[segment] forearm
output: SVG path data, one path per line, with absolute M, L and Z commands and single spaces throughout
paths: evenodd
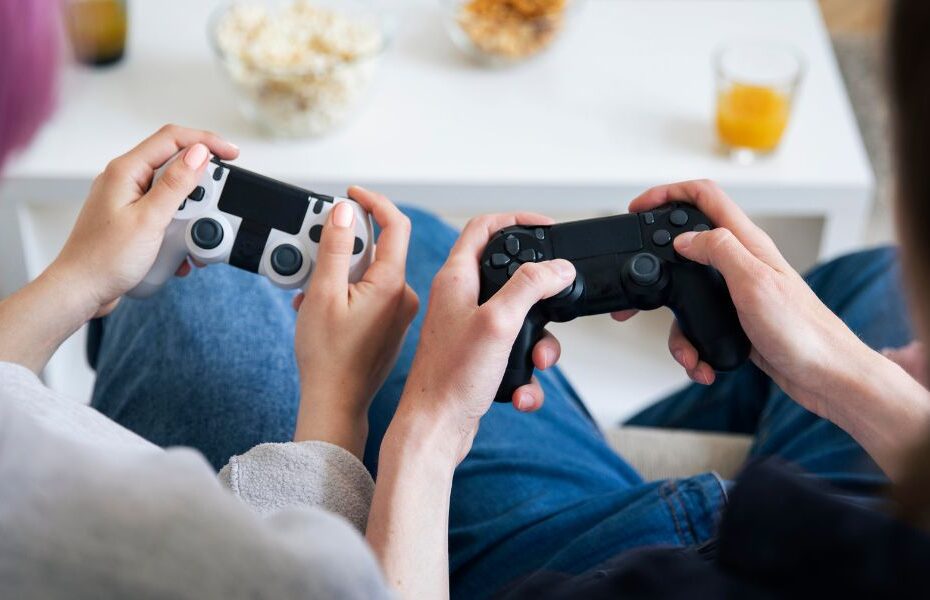
M 294 442 L 309 441 L 324 441 L 344 448 L 361 460 L 363 459 L 368 432 L 368 420 L 366 411 L 358 411 L 352 408 L 360 404 L 350 401 L 347 390 L 330 390 L 321 388 L 308 381 L 303 386 L 294 437 Z M 360 405 L 367 406 L 368 402 Z
M 863 345 L 862 349 L 847 358 L 847 365 L 840 383 L 847 391 L 835 393 L 828 402 L 829 414 L 825 416 L 847 432 L 861 445 L 890 478 L 895 479 L 900 473 L 904 456 L 930 429 L 930 392 L 893 361 Z
M 0 361 L 13 362 L 27 367 L 36 373 L 40 373 L 59 346 L 93 316 L 98 308 L 83 291 L 81 282 L 70 280 L 63 271 L 49 268 L 34 281 L 0 303 Z
M 448 524 L 452 480 L 462 433 L 450 424 L 444 424 L 425 415 L 406 415 L 401 407 L 382 443 L 377 481 L 367 531 L 368 540 L 379 559 L 389 584 L 405 598 L 443 598 L 449 595 Z

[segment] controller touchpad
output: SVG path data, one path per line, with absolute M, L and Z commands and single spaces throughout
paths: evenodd
M 551 239 L 555 256 L 569 260 L 579 259 L 608 254 L 634 252 L 644 247 L 638 222 L 623 215 L 613 217 L 587 220 L 564 224 L 551 230 Z

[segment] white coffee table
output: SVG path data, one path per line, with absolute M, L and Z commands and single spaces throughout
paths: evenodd
M 717 180 L 753 215 L 825 217 L 819 255 L 827 257 L 858 246 L 873 195 L 873 177 L 815 0 L 591 0 L 554 50 L 534 61 L 508 70 L 483 70 L 462 59 L 445 36 L 435 1 L 397 0 L 399 28 L 368 106 L 345 128 L 325 138 L 306 141 L 276 141 L 263 138 L 236 113 L 231 94 L 211 56 L 204 30 L 211 3 L 162 0 L 132 3 L 129 53 L 124 63 L 107 70 L 67 69 L 59 111 L 28 151 L 9 166 L 0 197 L 0 297 L 37 274 L 53 256 L 93 177 L 115 156 L 167 121 L 219 131 L 240 145 L 242 166 L 319 190 L 337 192 L 351 182 L 387 192 L 392 198 L 456 216 L 523 207 L 555 215 L 624 211 L 628 200 L 651 184 L 706 176 Z M 807 74 L 798 96 L 791 125 L 779 153 L 750 167 L 737 165 L 714 152 L 712 52 L 721 41 L 757 37 L 792 43 L 807 57 Z

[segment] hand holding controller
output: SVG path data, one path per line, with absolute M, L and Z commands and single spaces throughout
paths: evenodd
M 188 255 L 204 263 L 223 262 L 265 276 L 276 286 L 287 289 L 306 287 L 313 269 L 323 226 L 331 209 L 338 202 L 351 202 L 356 211 L 355 225 L 356 231 L 355 245 L 349 276 L 350 283 L 358 281 L 371 263 L 373 250 L 373 230 L 369 215 L 353 200 L 318 194 L 262 176 L 213 158 L 199 183 L 182 203 L 168 227 L 155 263 L 140 284 L 126 295 L 136 298 L 148 297 L 162 287 Z M 155 173 L 156 180 L 167 169 L 166 165 Z
M 713 268 L 684 259 L 673 250 L 672 241 L 680 232 L 708 230 L 713 226 L 700 211 L 688 204 L 674 203 L 652 211 L 545 226 L 515 226 L 501 230 L 489 242 L 481 259 L 481 304 L 501 288 L 523 263 L 560 258 L 571 260 L 577 271 L 575 282 L 556 296 L 537 303 L 529 313 L 514 344 L 503 379 L 495 400 L 509 402 L 515 389 L 531 380 L 533 369 L 530 352 L 542 336 L 546 322 L 566 322 L 580 316 L 608 313 L 632 308 L 646 310 L 667 306 L 672 309 L 685 335 L 694 345 L 702 359 L 718 370 L 733 370 L 749 356 L 750 343 L 742 329 L 724 280 Z

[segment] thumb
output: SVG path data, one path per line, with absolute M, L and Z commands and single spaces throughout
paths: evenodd
M 575 269 L 573 264 L 563 258 L 537 263 L 526 263 L 520 266 L 508 282 L 478 309 L 498 316 L 506 322 L 513 324 L 513 336 L 517 333 L 530 309 L 539 301 L 555 295 L 572 283 L 575 277 Z
M 184 200 L 197 185 L 200 180 L 210 156 L 209 150 L 204 144 L 198 143 L 185 150 L 179 159 L 172 161 L 147 193 L 136 203 L 145 210 L 150 211 L 166 226 Z
M 696 262 L 716 268 L 728 283 L 735 283 L 748 275 L 752 276 L 763 264 L 726 228 L 717 228 L 712 230 L 701 232 L 686 232 L 679 235 L 674 241 L 674 248 L 683 257 Z
M 321 235 L 320 244 L 313 275 L 308 292 L 311 297 L 324 295 L 336 298 L 345 297 L 348 292 L 348 281 L 355 240 L 355 230 L 354 226 L 355 212 L 350 202 L 337 202 L 329 214 Z

